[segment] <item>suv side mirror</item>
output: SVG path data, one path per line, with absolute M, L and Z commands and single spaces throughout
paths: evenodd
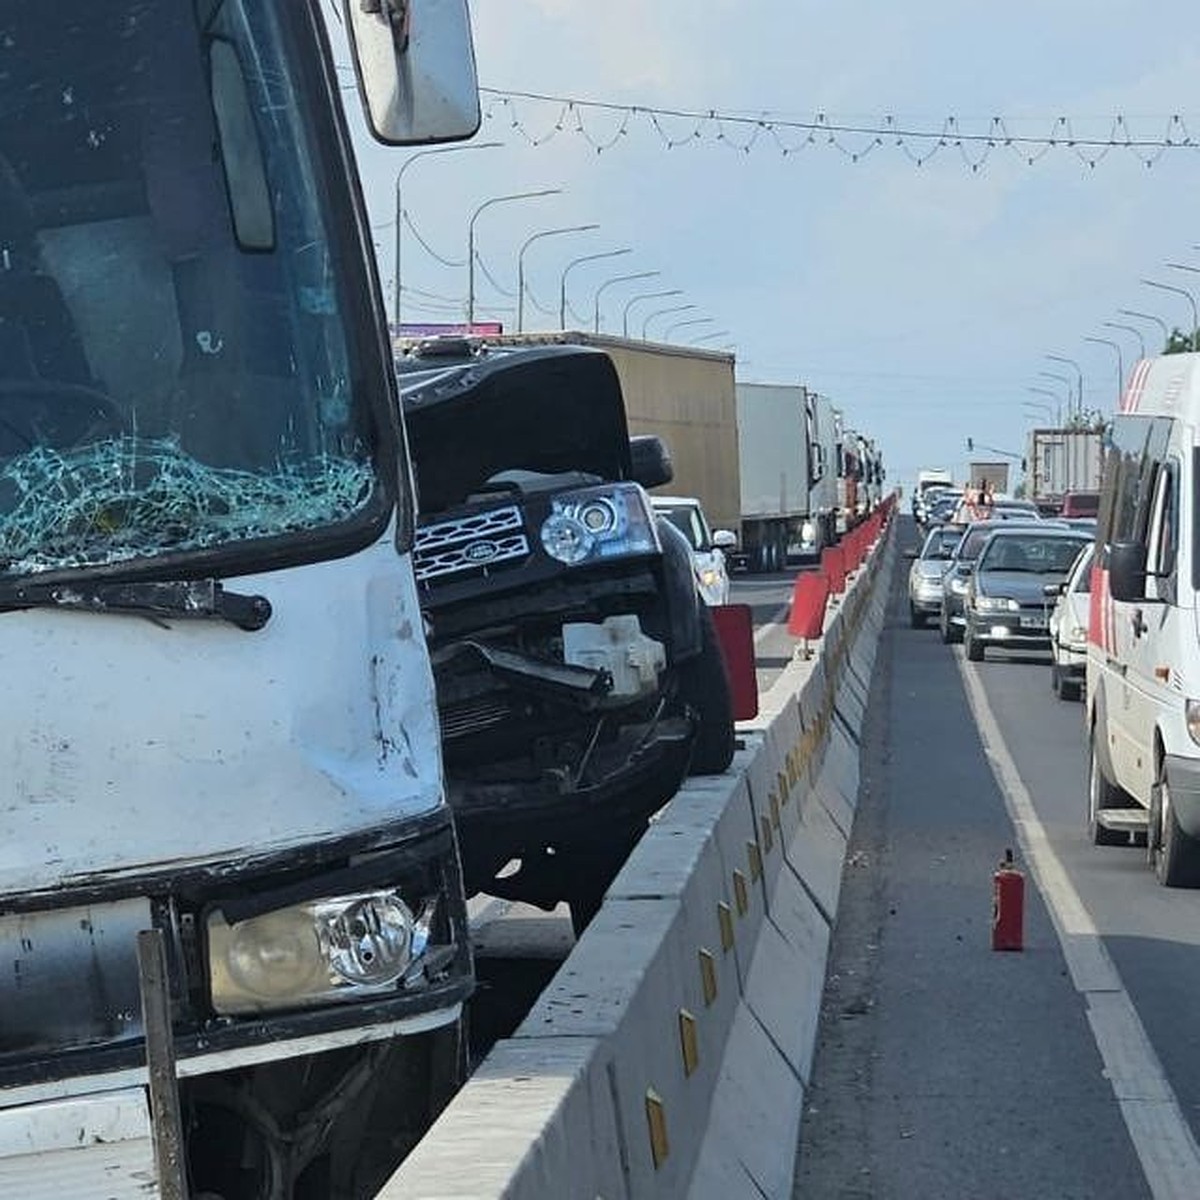
M 670 453 L 665 443 L 657 435 L 639 435 L 630 439 L 630 448 L 633 480 L 648 489 L 671 482 L 673 478 L 673 469 Z
M 1139 543 L 1122 542 L 1110 545 L 1108 557 L 1109 585 L 1111 596 L 1118 601 L 1139 601 L 1145 599 L 1147 547 Z
M 729 530 L 721 529 L 713 531 L 712 538 L 712 543 L 714 547 L 723 551 L 736 549 L 737 544 L 737 537 L 735 533 Z

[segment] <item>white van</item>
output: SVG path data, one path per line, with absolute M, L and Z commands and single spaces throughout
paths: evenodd
M 1142 359 L 1131 376 L 1106 451 L 1089 619 L 1087 678 L 1087 728 L 1090 734 L 1089 829 L 1094 844 L 1125 844 L 1144 832 L 1150 861 L 1160 882 L 1168 886 L 1200 885 L 1200 624 L 1200 555 L 1196 542 L 1200 527 L 1195 500 L 1200 469 L 1200 353 Z

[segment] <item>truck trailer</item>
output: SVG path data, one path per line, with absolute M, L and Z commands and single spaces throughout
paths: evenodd
M 1057 514 L 1061 509 L 1064 497 L 1069 493 L 1099 491 L 1101 479 L 1104 434 L 1100 430 L 1043 428 L 1032 430 L 1029 435 L 1026 460 L 1026 498 L 1032 500 L 1044 513 Z

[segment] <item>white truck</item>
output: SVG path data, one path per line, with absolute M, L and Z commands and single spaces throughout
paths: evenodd
M 412 564 L 414 502 L 370 233 L 319 0 L 218 0 L 194 4 L 61 0 L 53 5 L 6 4 L 0 59 L 0 650 L 5 682 L 0 731 L 0 1195 L 17 1199 L 201 1195 L 224 1200 L 373 1195 L 458 1081 L 464 1057 L 460 1017 L 473 980 L 455 834 L 445 800 L 433 683 Z M 407 145 L 469 137 L 480 121 L 467 14 L 462 0 L 351 0 L 343 13 L 369 123 L 380 140 Z
M 736 404 L 741 525 L 740 550 L 754 569 L 774 571 L 783 569 L 789 548 L 794 546 L 807 557 L 820 553 L 820 526 L 813 518 L 810 496 L 818 472 L 808 391 L 801 385 L 750 383 L 736 383 Z
M 1059 514 L 1066 495 L 1079 492 L 1098 493 L 1101 481 L 1104 435 L 1101 430 L 1040 428 L 1030 431 L 1025 462 L 1026 483 L 1025 496 L 1045 512 L 1052 515 Z

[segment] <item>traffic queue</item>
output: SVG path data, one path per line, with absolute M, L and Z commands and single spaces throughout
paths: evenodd
M 1082 701 L 1086 749 L 1086 831 L 1091 844 L 1144 846 L 1149 864 L 1164 887 L 1200 887 L 1200 630 L 1196 600 L 1200 587 L 1200 353 L 1177 353 L 1143 360 L 1136 365 L 1106 433 L 1100 491 L 1062 497 L 1056 513 L 939 482 L 919 489 L 913 507 L 923 539 L 912 551 L 907 603 L 913 628 L 935 623 L 944 643 L 962 642 L 967 660 L 982 664 L 990 651 L 1047 652 L 1050 687 L 1063 701 Z M 1096 511 L 1096 517 L 1072 516 L 1079 511 Z

